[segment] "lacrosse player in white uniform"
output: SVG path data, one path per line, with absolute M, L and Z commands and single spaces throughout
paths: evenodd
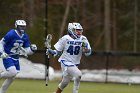
M 61 93 L 63 90 L 68 84 L 73 77 L 74 79 L 73 93 L 78 93 L 80 82 L 80 81 L 82 74 L 80 70 L 78 68 L 79 63 L 80 65 L 80 61 L 82 54 L 86 54 L 84 55 L 88 56 L 92 54 L 92 51 L 89 43 L 86 37 L 82 35 L 83 30 L 82 26 L 78 23 L 74 22 L 75 23 L 69 23 L 68 26 L 68 34 L 63 36 L 63 37 L 59 39 L 59 40 L 54 46 L 56 50 L 48 49 L 48 51 L 49 53 L 54 55 L 54 56 L 62 54 L 58 60 L 61 64 L 61 68 L 63 73 L 63 78 L 61 82 L 58 86 L 58 88 L 55 93 Z
M 19 57 L 19 55 L 23 55 L 25 56 L 33 54 L 35 50 L 36 51 L 37 50 L 37 46 L 34 44 L 30 44 L 28 36 L 25 31 L 26 27 L 26 22 L 23 20 L 16 20 L 15 25 L 16 28 L 9 31 L 8 32 L 0 41 L 0 57 L 2 58 L 4 67 L 5 67 L 6 71 L 2 72 L 1 74 L 0 72 L 0 78 L 7 78 L 2 85 L 0 89 L 0 93 L 5 93 L 8 88 L 15 78 L 15 77 L 20 70 Z

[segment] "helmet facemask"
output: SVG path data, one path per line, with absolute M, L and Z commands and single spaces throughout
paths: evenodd
M 74 35 L 78 38 L 80 38 L 81 34 L 82 36 L 83 29 L 74 29 Z
M 18 24 L 17 29 L 21 34 L 24 34 L 25 32 L 26 26 L 19 26 Z

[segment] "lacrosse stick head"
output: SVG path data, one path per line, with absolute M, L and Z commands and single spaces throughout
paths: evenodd
M 51 34 L 48 34 L 45 41 L 45 47 L 47 48 L 51 48 L 51 44 L 52 36 Z

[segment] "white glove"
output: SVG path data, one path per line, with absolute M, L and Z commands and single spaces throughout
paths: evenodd
M 24 55 L 22 56 L 28 57 L 27 52 L 25 48 L 21 47 L 19 53 L 19 55 Z
M 36 51 L 37 49 L 37 48 L 36 44 L 31 44 L 30 48 L 31 48 L 32 51 Z
M 4 52 L 3 51 L 0 57 L 3 58 L 7 58 L 8 56 L 8 54 Z

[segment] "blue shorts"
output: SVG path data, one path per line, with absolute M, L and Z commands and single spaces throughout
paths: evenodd
M 5 58 L 7 59 L 3 59 L 3 63 L 6 70 L 10 67 L 13 66 L 17 67 L 16 68 L 16 70 L 20 71 L 20 69 L 19 60 L 17 58 L 16 60 L 11 58 Z

